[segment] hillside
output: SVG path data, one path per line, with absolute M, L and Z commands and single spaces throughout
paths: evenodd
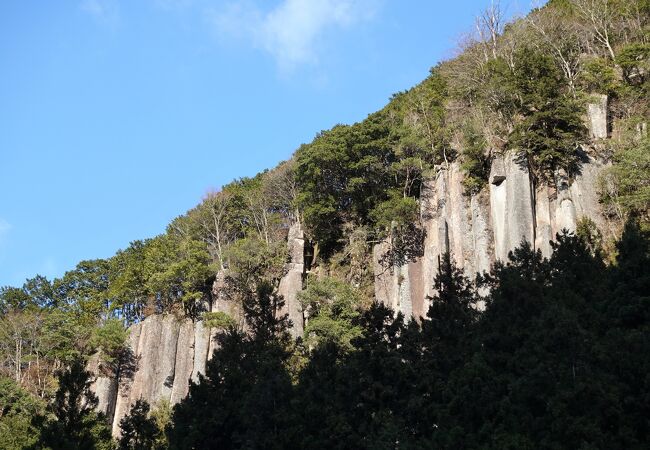
M 22 287 L 3 287 L 0 293 L 1 440 L 19 449 L 38 441 L 56 448 L 77 448 L 74 440 L 111 448 L 110 433 L 131 448 L 174 448 L 642 448 L 648 436 L 650 305 L 650 138 L 646 129 L 650 113 L 650 3 L 645 0 L 553 0 L 526 16 L 505 24 L 497 4 L 477 19 L 477 34 L 460 43 L 457 57 L 438 63 L 418 86 L 394 95 L 385 107 L 356 124 L 335 126 L 298 148 L 291 159 L 254 177 L 234 180 L 170 223 L 165 234 L 133 243 L 108 259 L 83 261 L 59 279 L 32 278 Z M 79 416 L 60 419 L 72 397 L 65 389 L 74 389 Z

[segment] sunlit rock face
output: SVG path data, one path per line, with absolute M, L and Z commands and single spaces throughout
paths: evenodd
M 290 331 L 294 337 L 302 336 L 304 328 L 304 320 L 303 311 L 298 298 L 298 294 L 303 288 L 303 284 L 305 268 L 304 261 L 304 249 L 305 243 L 303 231 L 300 223 L 296 222 L 290 227 L 287 240 L 289 255 L 289 261 L 287 264 L 284 277 L 281 279 L 278 290 L 279 295 L 282 296 L 284 303 L 284 308 L 282 312 L 287 314 L 292 323 Z
M 608 95 L 594 94 L 591 97 L 591 102 L 587 104 L 588 121 L 588 125 L 592 139 L 603 139 L 608 137 Z
M 463 186 L 464 174 L 458 162 L 439 167 L 435 176 L 425 181 L 421 193 L 419 226 L 424 232 L 420 255 L 398 263 L 386 257 L 392 245 L 391 236 L 372 247 L 375 300 L 410 318 L 425 316 L 429 306 L 429 298 L 435 293 L 433 283 L 443 254 L 449 252 L 457 265 L 470 277 L 489 270 L 495 260 L 507 261 L 508 253 L 525 241 L 548 258 L 553 250 L 550 243 L 561 230 L 575 231 L 581 218 L 590 218 L 603 234 L 611 234 L 611 225 L 601 213 L 598 200 L 598 178 L 606 164 L 585 151 L 580 154 L 581 163 L 577 173 L 556 172 L 550 181 L 535 181 L 521 152 L 510 151 L 494 155 L 487 183 L 479 193 L 467 195 Z M 119 436 L 119 423 L 138 399 L 142 398 L 154 406 L 164 399 L 175 405 L 188 394 L 190 380 L 197 383 L 218 346 L 215 329 L 209 329 L 203 322 L 177 318 L 172 315 L 153 315 L 130 328 L 128 342 L 131 358 L 127 368 L 117 374 L 104 370 L 96 356 L 87 365 L 96 376 L 92 387 L 99 400 L 98 410 L 104 413 L 112 423 L 114 436 Z M 295 338 L 303 334 L 305 319 L 298 297 L 305 280 L 305 238 L 301 224 L 295 221 L 288 229 L 287 243 L 289 256 L 278 289 L 285 303 L 280 313 L 287 314 L 293 325 L 291 332 Z M 243 325 L 242 307 L 227 294 L 227 270 L 217 272 L 212 292 L 212 303 L 206 306 L 211 312 L 224 312 Z M 608 138 L 607 96 L 595 96 L 587 108 L 586 121 L 593 140 Z M 485 306 L 480 302 L 475 307 L 481 309 Z M 647 133 L 645 127 L 637 133 Z
M 87 367 L 95 376 L 92 388 L 99 400 L 98 410 L 105 414 L 111 423 L 113 436 L 119 436 L 121 419 L 126 415 L 138 399 L 143 399 L 154 407 L 163 399 L 174 405 L 188 395 L 190 381 L 199 382 L 201 374 L 205 374 L 207 363 L 218 347 L 215 329 L 209 329 L 202 320 L 181 319 L 171 314 L 153 315 L 130 327 L 127 341 L 130 357 L 125 370 L 117 374 L 103 370 L 97 356 L 93 357 Z M 302 309 L 297 298 L 303 287 L 304 265 L 304 238 L 300 224 L 296 223 L 290 227 L 288 234 L 289 260 L 278 290 L 285 302 L 284 313 L 288 314 L 293 323 L 292 333 L 296 336 L 302 335 L 304 325 Z M 205 306 L 212 312 L 225 312 L 239 322 L 242 318 L 241 308 L 227 294 L 226 271 L 219 271 L 212 289 L 213 303 Z
M 426 180 L 420 201 L 421 221 L 425 234 L 422 256 L 401 267 L 390 267 L 380 264 L 382 257 L 390 248 L 390 239 L 373 247 L 376 300 L 406 314 L 412 313 L 414 317 L 423 316 L 428 308 L 428 297 L 434 294 L 433 281 L 438 271 L 439 258 L 448 250 L 457 265 L 470 277 L 488 270 L 496 260 L 506 261 L 510 252 L 525 241 L 548 258 L 553 250 L 549 242 L 564 229 L 574 233 L 581 218 L 590 218 L 602 232 L 607 232 L 611 226 L 602 214 L 598 200 L 598 178 L 606 164 L 582 151 L 580 169 L 570 177 L 562 171 L 557 172 L 552 181 L 535 183 L 522 153 L 511 151 L 494 157 L 487 185 L 476 195 L 466 195 L 463 188 L 463 174 L 457 162 L 439 169 L 434 179 Z

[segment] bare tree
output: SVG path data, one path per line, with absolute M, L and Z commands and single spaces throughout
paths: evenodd
M 503 33 L 504 21 L 504 12 L 498 0 L 496 1 L 493 0 L 489 7 L 480 14 L 476 19 L 475 25 L 479 41 L 483 46 L 484 57 L 486 62 L 490 60 L 498 57 L 498 38 Z
M 575 93 L 575 84 L 580 72 L 580 57 L 584 50 L 584 45 L 582 45 L 581 33 L 575 26 L 564 18 L 561 13 L 556 10 L 551 9 L 537 12 L 528 16 L 527 22 L 540 40 L 532 42 L 537 42 L 538 46 L 542 46 L 550 50 L 554 58 L 562 70 L 572 92 Z
M 614 11 L 610 4 L 610 0 L 570 0 L 576 10 L 591 29 L 596 40 L 605 47 L 612 60 L 615 60 L 616 56 L 612 46 L 611 38 L 614 19 Z
M 226 246 L 235 238 L 233 228 L 229 222 L 228 213 L 229 206 L 231 199 L 231 195 L 226 191 L 217 192 L 213 191 L 208 193 L 200 207 L 200 217 L 199 221 L 204 233 L 205 239 L 215 255 L 221 269 L 225 268 L 224 261 L 224 251 Z
M 298 186 L 295 175 L 295 161 L 291 159 L 283 162 L 274 169 L 266 174 L 264 182 L 264 195 L 270 196 L 274 199 L 275 209 L 282 214 L 287 216 L 291 221 L 300 221 L 299 212 L 296 205 L 296 201 L 298 194 Z

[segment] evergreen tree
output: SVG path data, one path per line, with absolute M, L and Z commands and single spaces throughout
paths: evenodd
M 121 435 L 118 447 L 119 450 L 150 450 L 154 448 L 154 444 L 157 438 L 158 431 L 155 420 L 149 416 L 150 405 L 145 401 L 140 399 L 132 406 L 128 415 L 121 419 L 120 423 Z
M 173 414 L 173 424 L 168 433 L 171 449 L 254 448 L 285 448 L 288 444 L 286 440 L 292 388 L 288 368 L 290 337 L 287 331 L 290 324 L 286 315 L 279 314 L 284 303 L 268 283 L 261 283 L 255 294 L 250 293 L 243 303 L 247 328 L 247 332 L 231 327 L 218 337 L 219 348 L 209 363 L 204 377 L 196 384 L 191 384 L 188 397 L 175 407 Z
M 112 449 L 114 445 L 109 427 L 103 415 L 95 412 L 98 402 L 97 398 L 90 388 L 92 382 L 90 373 L 85 370 L 83 360 L 75 359 L 67 369 L 61 371 L 58 376 L 59 386 L 50 409 L 53 417 L 42 417 L 38 420 L 41 426 L 41 435 L 36 448 L 51 448 L 55 450 L 85 450 L 92 449 L 105 450 Z

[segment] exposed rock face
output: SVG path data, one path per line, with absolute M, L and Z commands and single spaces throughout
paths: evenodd
M 384 257 L 391 246 L 390 239 L 373 246 L 374 291 L 376 300 L 410 317 L 422 317 L 429 308 L 428 297 L 434 294 L 433 281 L 438 271 L 441 254 L 450 252 L 457 265 L 470 276 L 489 270 L 494 261 L 507 259 L 509 252 L 525 241 L 549 257 L 552 249 L 549 243 L 563 228 L 574 232 L 581 217 L 590 217 L 603 232 L 608 231 L 608 223 L 599 211 L 597 181 L 604 164 L 583 153 L 580 171 L 571 178 L 562 172 L 555 173 L 554 183 L 534 185 L 524 158 L 514 151 L 494 157 L 487 186 L 478 194 L 466 196 L 463 187 L 463 173 L 457 162 L 441 168 L 435 177 L 424 183 L 420 203 L 420 221 L 425 233 L 422 256 L 405 264 L 387 264 Z M 170 315 L 155 315 L 131 327 L 128 344 L 133 353 L 134 367 L 113 378 L 102 372 L 98 359 L 91 360 L 88 367 L 98 375 L 92 387 L 99 399 L 99 409 L 111 419 L 115 436 L 119 435 L 119 422 L 140 397 L 155 406 L 162 398 L 174 405 L 187 395 L 190 380 L 197 382 L 218 346 L 215 340 L 216 330 L 207 328 L 201 321 L 180 320 Z M 288 314 L 293 324 L 292 335 L 302 336 L 305 318 L 297 297 L 303 286 L 305 271 L 304 257 L 305 241 L 300 223 L 294 223 L 288 233 L 289 259 L 284 277 L 280 280 L 279 291 L 285 302 L 283 313 Z M 241 307 L 226 295 L 226 270 L 218 273 L 214 284 L 211 311 L 221 311 L 242 322 Z M 588 125 L 593 138 L 602 139 L 608 136 L 607 109 L 607 96 L 596 96 L 597 102 L 588 106 Z
M 132 353 L 132 367 L 124 373 L 112 376 L 106 374 L 101 370 L 99 358 L 95 357 L 89 362 L 88 369 L 97 375 L 92 387 L 99 400 L 99 409 L 111 420 L 113 435 L 118 437 L 120 420 L 126 415 L 138 399 L 144 399 L 153 407 L 164 399 L 174 405 L 188 395 L 190 381 L 199 382 L 199 375 L 206 372 L 207 361 L 211 359 L 218 345 L 215 340 L 216 330 L 207 328 L 202 321 L 193 322 L 189 319 L 179 319 L 172 315 L 152 315 L 129 329 L 128 345 Z M 285 309 L 294 325 L 292 332 L 295 336 L 302 335 L 304 325 L 303 314 L 297 296 L 303 287 L 304 263 L 304 238 L 300 224 L 296 223 L 289 229 L 288 240 L 290 260 L 287 264 L 287 272 L 280 282 L 279 293 L 284 297 Z M 225 294 L 227 271 L 219 271 L 213 287 L 213 302 L 210 306 L 210 312 L 225 312 L 237 320 L 242 320 L 241 308 Z
M 604 164 L 583 153 L 580 171 L 571 179 L 561 172 L 557 172 L 554 186 L 534 186 L 525 159 L 513 151 L 494 158 L 487 186 L 477 195 L 467 196 L 463 193 L 463 174 L 457 162 L 450 164 L 448 168 L 441 168 L 435 178 L 426 182 L 420 200 L 421 224 L 426 233 L 422 257 L 402 267 L 387 268 L 380 263 L 382 257 L 390 247 L 389 241 L 375 245 L 373 252 L 376 300 L 408 315 L 423 316 L 429 307 L 427 297 L 433 294 L 433 281 L 437 273 L 440 256 L 449 250 L 457 265 L 470 276 L 489 270 L 495 260 L 507 260 L 509 252 L 525 241 L 548 257 L 551 253 L 550 242 L 563 228 L 574 232 L 581 217 L 590 217 L 602 231 L 607 231 L 608 225 L 599 208 L 597 181 Z M 478 304 L 480 310 L 484 305 Z
M 193 322 L 189 319 L 178 320 L 174 315 L 152 315 L 129 329 L 128 344 L 133 356 L 132 367 L 116 377 L 102 376 L 95 358 L 89 363 L 89 370 L 99 374 L 91 387 L 100 400 L 98 409 L 105 413 L 111 421 L 114 436 L 119 436 L 119 423 L 138 399 L 144 399 L 154 407 L 160 401 L 164 399 L 175 405 L 188 394 L 190 380 L 198 380 L 198 373 L 204 373 L 208 356 L 210 331 L 200 322 Z
M 591 137 L 595 139 L 603 139 L 608 137 L 608 96 L 600 94 L 592 94 L 593 102 L 589 103 L 587 109 L 589 119 L 588 124 L 590 131 Z
M 117 380 L 111 373 L 107 374 L 103 371 L 98 355 L 94 355 L 90 360 L 86 369 L 97 375 L 91 387 L 98 399 L 98 405 L 97 410 L 109 417 L 113 417 L 115 406 L 115 398 L 117 394 Z
M 278 290 L 283 299 L 285 304 L 283 313 L 287 313 L 293 325 L 290 331 L 293 337 L 302 336 L 304 328 L 304 320 L 303 311 L 297 296 L 303 287 L 303 279 L 305 270 L 304 261 L 304 235 L 300 223 L 296 222 L 289 229 L 288 237 L 289 261 L 287 264 L 287 272 L 280 282 Z

